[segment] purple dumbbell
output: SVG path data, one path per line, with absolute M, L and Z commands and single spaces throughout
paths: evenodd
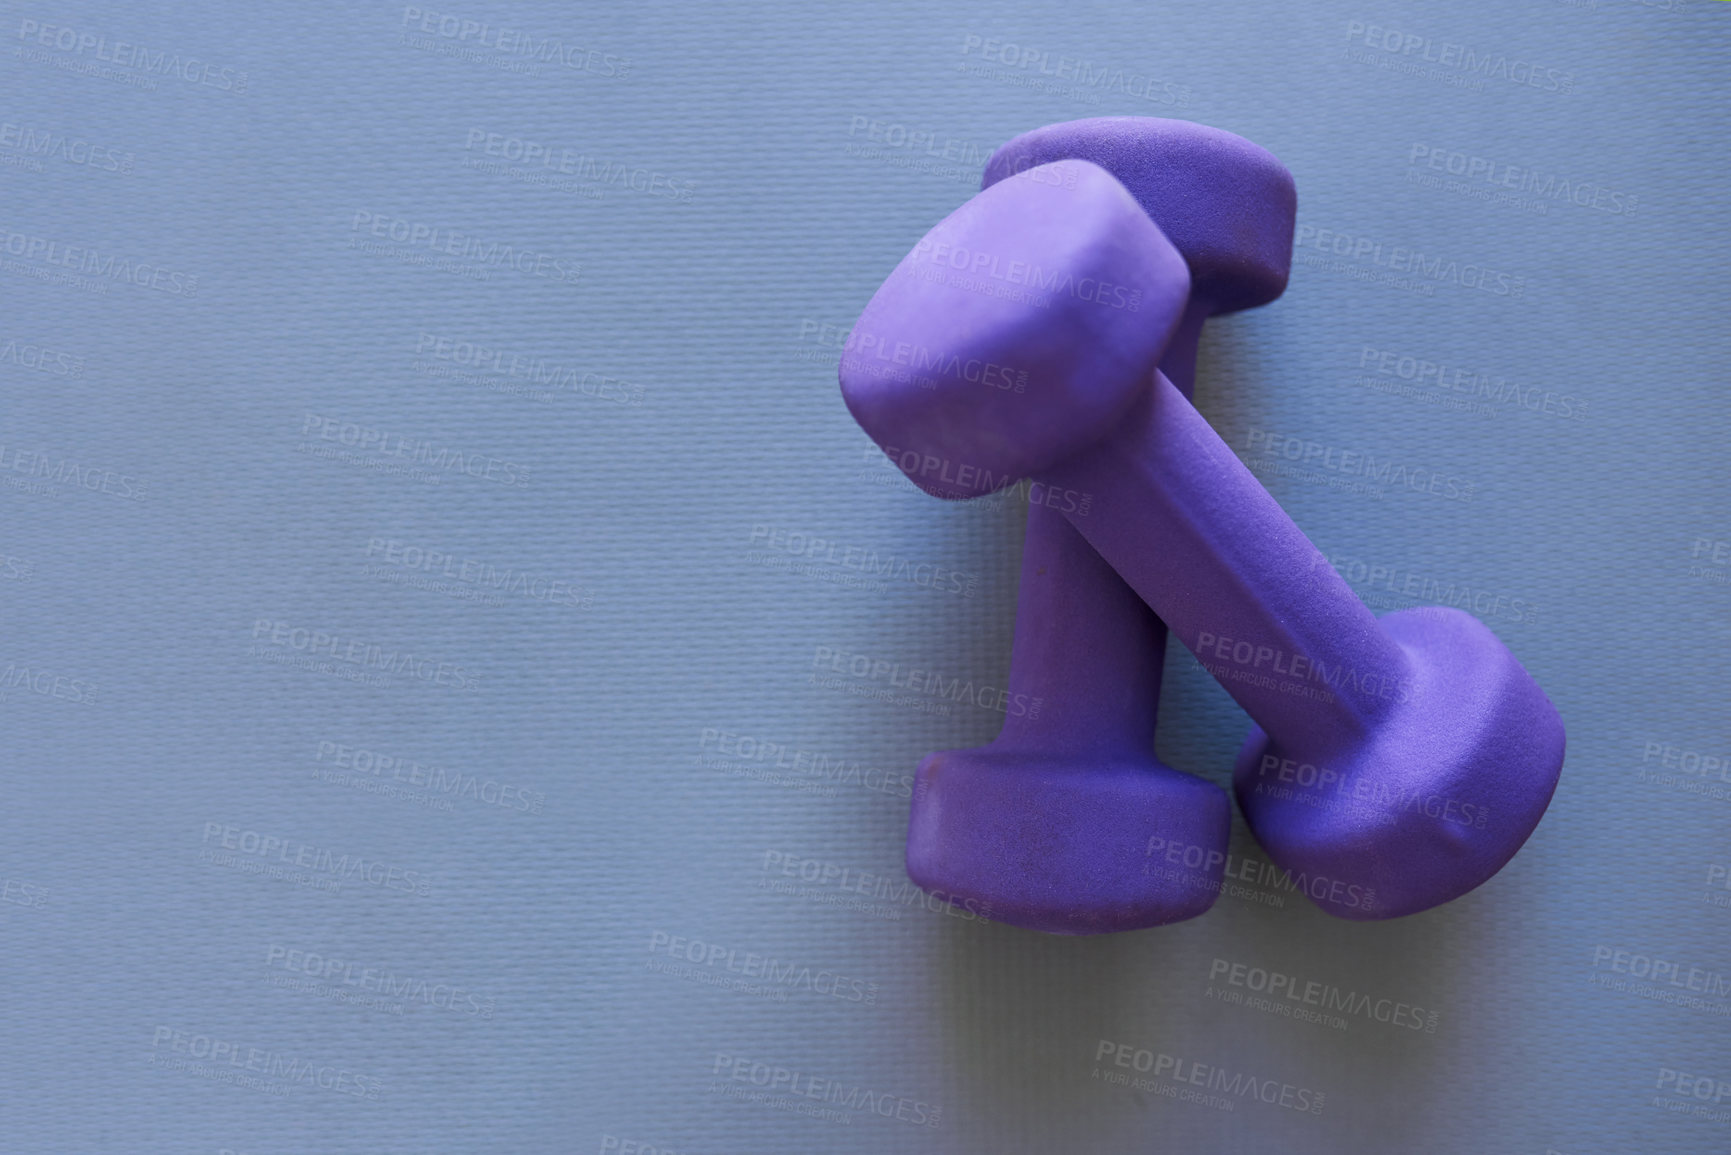
M 1220 888 L 1231 821 L 1224 794 L 1155 760 L 1153 738 L 1166 628 L 1053 506 L 1035 500 L 1028 508 L 1010 692 L 1043 702 L 1039 717 L 1012 716 L 991 745 L 930 755 L 919 766 L 906 855 L 910 877 L 928 889 L 989 904 L 1000 920 L 1050 932 L 1095 933 L 1160 925 L 1204 913 Z M 1054 160 L 1076 158 L 1096 162 L 1123 183 L 1185 258 L 1192 280 L 1186 309 L 1160 367 L 1188 398 L 1193 386 L 1197 340 L 1205 317 L 1267 303 L 1283 291 L 1289 272 L 1296 197 L 1291 176 L 1269 152 L 1232 134 L 1184 121 L 1127 117 L 1076 121 L 1025 133 L 1002 146 L 986 164 L 982 187 Z
M 988 746 L 929 754 L 918 768 L 906 856 L 910 877 L 928 890 L 989 905 L 994 919 L 1047 932 L 1079 934 L 1144 928 L 1195 916 L 1211 906 L 1220 888 L 1231 806 L 1220 787 L 1162 765 L 1153 755 L 1155 717 L 1163 662 L 1164 626 L 1060 513 L 1035 501 L 1030 504 L 1008 690 L 1019 701 L 1039 701 L 1039 714 L 1012 715 Z M 1071 201 L 1104 228 L 1085 242 L 1156 254 L 1155 263 L 1100 254 L 1103 269 L 1123 265 L 1129 276 L 1099 271 L 1048 304 L 1055 331 L 1103 325 L 1094 315 L 1118 304 L 1138 331 L 1119 360 L 1107 329 L 1095 349 L 1107 374 L 1159 357 L 1181 319 L 1187 301 L 1183 261 L 1118 182 L 1091 165 L 1051 166 L 1009 182 L 1046 194 L 1050 215 L 1021 220 L 1019 246 L 1040 253 L 1073 233 L 1067 218 Z M 980 289 L 1016 293 L 1045 272 L 1024 267 L 1010 247 L 990 255 L 996 266 L 947 247 L 939 225 L 890 278 L 950 277 L 970 284 L 987 314 L 1003 303 Z M 929 491 L 952 498 L 979 492 L 967 461 L 924 452 L 902 465 Z M 851 403 L 850 381 L 884 376 L 883 359 L 896 345 L 872 340 L 875 323 L 861 317 L 840 372 Z M 964 355 L 928 395 L 950 391 L 963 411 L 984 394 Z M 947 224 L 1022 207 L 1009 186 L 989 188 L 954 213 Z M 1011 420 L 1038 396 L 1012 389 L 987 402 Z M 1050 378 L 1034 366 L 1041 352 L 1000 362 L 1017 380 L 1040 373 L 1036 391 Z M 1086 409 L 1094 368 L 1074 375 Z M 1147 854 L 1151 844 L 1177 849 L 1176 862 Z M 965 330 L 965 308 L 945 313 Z M 1116 417 L 1110 404 L 1099 413 L 1103 423 Z
M 855 330 L 917 353 L 924 364 L 995 363 L 1027 375 L 1025 392 L 987 396 L 963 374 L 922 376 L 842 370 L 843 395 L 856 419 L 880 445 L 895 446 L 909 479 L 942 496 L 989 492 L 1021 476 L 1095 495 L 1091 512 L 1071 522 L 1214 673 L 1258 724 L 1240 757 L 1236 785 L 1255 833 L 1277 863 L 1304 876 L 1306 893 L 1331 913 L 1356 919 L 1417 912 L 1467 892 L 1499 870 L 1532 832 L 1555 788 L 1565 745 L 1561 721 L 1550 701 L 1490 631 L 1470 615 L 1446 608 L 1401 611 L 1378 621 L 1175 387 L 1153 370 L 1162 350 L 1156 318 L 1181 311 L 1187 275 L 1164 238 L 1114 177 L 1086 161 L 1063 161 L 1029 169 L 986 190 L 931 230 L 873 298 Z M 935 485 L 928 462 L 945 463 Z

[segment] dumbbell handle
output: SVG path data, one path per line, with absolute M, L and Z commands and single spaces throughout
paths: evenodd
M 1166 626 L 1057 508 L 1031 501 L 1025 534 L 1008 689 L 1013 701 L 1041 701 L 1039 716 L 1010 715 L 997 741 L 998 746 L 1081 755 L 1149 755 L 1152 751 L 1167 632 Z M 1212 306 L 1193 299 L 1167 347 L 1160 369 L 1187 400 L 1192 390 L 1200 329 Z
M 1171 381 L 1160 376 L 1110 437 L 1052 469 L 1040 480 L 1094 494 L 1087 516 L 1067 515 L 1078 530 L 1149 605 L 1266 733 L 1274 737 L 1303 733 L 1311 750 L 1357 744 L 1394 705 L 1414 693 L 1409 660 L 1342 578 Z

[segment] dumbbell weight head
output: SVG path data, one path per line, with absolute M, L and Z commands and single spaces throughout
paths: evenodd
M 1037 518 L 1031 506 L 1022 564 L 1008 691 L 1018 706 L 990 745 L 928 754 L 918 768 L 910 812 L 907 857 L 908 876 L 932 893 L 971 901 L 999 921 L 1051 933 L 1092 934 L 1157 926 L 1202 914 L 1221 889 L 1231 819 L 1229 798 L 1219 786 L 1163 765 L 1153 754 L 1155 721 L 1163 663 L 1165 630 L 1155 615 L 1060 514 Z
M 1146 117 L 1101 117 L 1054 124 L 1019 135 L 996 150 L 986 164 L 982 182 L 986 187 L 1039 166 L 1069 159 L 1088 161 L 1108 171 L 1129 191 L 1186 260 L 1191 278 L 1190 298 L 1215 316 L 1262 305 L 1282 295 L 1290 274 L 1297 194 L 1291 173 L 1267 150 L 1230 132 L 1182 120 Z
M 980 496 L 1044 470 L 1104 436 L 1141 393 L 1184 312 L 1190 280 L 1183 259 L 1120 182 L 1098 166 L 1080 160 L 1031 168 L 976 195 L 928 232 L 879 288 L 852 330 L 838 369 L 844 400 L 853 416 L 917 486 L 941 498 Z
M 1296 213 L 1296 187 L 1289 171 L 1267 150 L 1230 132 L 1188 121 L 1145 117 L 1088 118 L 1046 126 L 1020 135 L 1001 146 L 987 162 L 982 180 L 985 187 L 1042 164 L 1073 158 L 1100 165 L 1122 183 L 1184 257 L 1192 280 L 1185 316 L 1161 361 L 1161 370 L 1187 397 L 1192 392 L 1200 331 L 1205 318 L 1267 304 L 1283 293 L 1289 278 Z
M 1565 753 L 1565 732 L 1555 706 L 1505 645 L 1476 616 L 1448 607 L 1422 607 L 1383 615 L 1376 623 L 1407 655 L 1407 675 L 1391 685 L 1374 685 L 1370 692 L 1391 696 L 1394 707 L 1357 743 L 1316 743 L 1303 731 L 1288 732 L 1281 741 L 1254 725 L 1235 763 L 1234 792 L 1249 827 L 1275 864 L 1310 881 L 1307 894 L 1328 913 L 1356 921 L 1414 914 L 1459 897 L 1495 876 L 1529 838 L 1554 795 Z M 1340 681 L 1349 685 L 1354 671 L 1346 670 Z M 1341 686 L 1330 693 L 1363 693 Z

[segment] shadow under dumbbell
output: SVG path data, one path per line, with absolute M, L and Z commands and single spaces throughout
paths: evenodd
M 1057 1150 L 1114 1150 L 1109 1138 L 1122 1133 L 1122 1120 L 1114 1120 L 1100 1083 L 1090 1078 L 1096 1046 L 1149 982 L 1150 944 L 1159 944 L 1162 930 L 1087 936 L 1052 935 L 996 923 L 945 926 L 937 958 L 947 1064 L 954 1076 L 952 1123 L 970 1141 L 964 1149 L 999 1152 Z

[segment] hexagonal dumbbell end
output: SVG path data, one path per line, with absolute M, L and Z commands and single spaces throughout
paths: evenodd
M 1084 934 L 1141 929 L 1197 916 L 1210 908 L 1221 887 L 1231 819 L 1229 798 L 1219 786 L 1165 766 L 1152 754 L 1166 633 L 1157 618 L 1062 517 L 1030 519 L 1021 575 L 1009 690 L 1016 702 L 1038 703 L 1038 710 L 1009 715 L 999 736 L 988 746 L 929 754 L 918 767 L 909 823 L 907 866 L 910 878 L 929 891 L 973 900 L 999 921 L 1051 933 Z
M 999 148 L 989 160 L 982 179 L 988 185 L 1046 164 L 1081 159 L 1106 169 L 1130 191 L 1187 261 L 1192 280 L 1191 297 L 1219 315 L 1268 303 L 1284 292 L 1290 269 L 1297 193 L 1290 173 L 1268 150 L 1230 132 L 1182 120 L 1145 117 L 1099 117 L 1054 124 L 1019 135 Z
M 1121 183 L 1099 167 L 1080 160 L 1035 167 L 980 192 L 932 229 L 896 267 L 856 322 L 838 369 L 844 400 L 855 419 L 916 485 L 937 496 L 957 499 L 985 494 L 1042 471 L 1103 437 L 1146 389 L 1152 372 L 1184 311 L 1190 279 L 1183 259 Z

